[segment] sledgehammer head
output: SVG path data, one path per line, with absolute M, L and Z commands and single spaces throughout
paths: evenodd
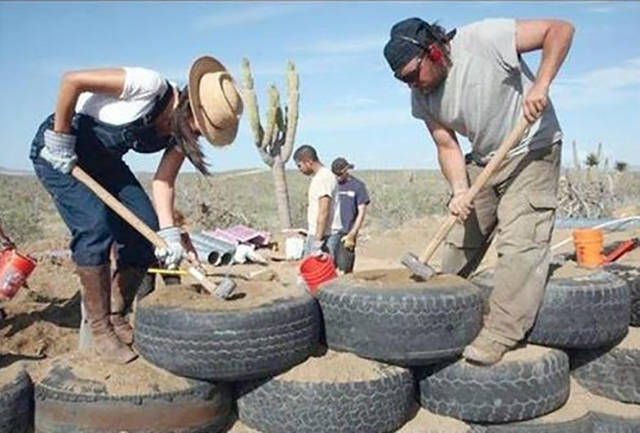
M 216 287 L 214 294 L 217 297 L 226 300 L 230 298 L 236 287 L 236 283 L 231 279 L 226 277 L 221 280 Z
M 426 281 L 436 275 L 436 271 L 430 266 L 424 263 L 422 263 L 416 255 L 412 253 L 407 253 L 403 258 L 401 262 L 406 267 L 411 271 L 414 276 Z

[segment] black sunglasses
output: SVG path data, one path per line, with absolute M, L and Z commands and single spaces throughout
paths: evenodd
M 399 71 L 394 74 L 395 78 L 407 84 L 412 84 L 418 81 L 420 73 L 422 62 L 424 58 L 424 53 L 418 57 L 417 67 L 410 72 L 404 75 L 400 75 Z

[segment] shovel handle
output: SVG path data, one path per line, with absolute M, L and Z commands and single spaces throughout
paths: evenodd
M 104 188 L 80 167 L 76 165 L 71 171 L 71 175 L 86 186 L 97 195 L 100 200 L 129 224 L 157 248 L 167 248 L 168 246 L 165 240 L 154 231 L 138 217 L 119 201 L 108 191 Z M 199 271 L 191 259 L 186 257 L 190 264 L 186 270 L 211 294 L 215 294 L 216 285 L 206 279 L 205 275 Z
M 497 171 L 507 154 L 516 143 L 520 142 L 522 137 L 529 126 L 528 120 L 521 116 L 516 126 L 505 138 L 489 162 L 483 169 L 465 195 L 466 201 L 471 202 L 493 174 Z M 451 214 L 449 214 L 435 235 L 419 258 L 422 263 L 427 263 L 431 258 L 440 244 L 442 243 L 457 221 L 457 217 Z

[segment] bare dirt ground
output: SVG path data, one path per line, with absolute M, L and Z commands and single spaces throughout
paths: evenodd
M 41 257 L 35 270 L 29 279 L 27 288 L 22 288 L 13 299 L 0 301 L 0 307 L 6 312 L 6 317 L 0 325 L 0 369 L 20 361 L 24 361 L 30 373 L 37 378 L 53 357 L 74 350 L 77 346 L 80 317 L 79 281 L 68 258 L 53 258 L 41 255 L 45 251 L 62 250 L 67 247 L 65 239 L 61 238 L 21 246 L 19 251 Z M 421 253 L 441 222 L 441 217 L 427 217 L 407 223 L 396 229 L 381 231 L 365 231 L 359 240 L 356 262 L 356 271 L 379 269 L 401 268 L 400 258 L 407 252 Z M 289 284 L 295 281 L 298 262 L 272 262 L 272 267 L 282 282 Z M 640 228 L 623 231 L 605 233 L 605 246 L 622 240 L 640 236 Z M 248 275 L 263 268 L 258 265 L 237 265 L 226 269 L 210 268 L 210 272 Z M 619 262 L 640 265 L 640 248 L 623 257 Z M 481 268 L 489 267 L 495 262 L 496 254 L 493 245 L 489 250 Z M 553 236 L 552 245 L 570 236 L 572 230 L 557 230 Z M 573 244 L 569 243 L 555 252 L 572 252 Z M 438 251 L 430 264 L 439 267 L 440 257 Z

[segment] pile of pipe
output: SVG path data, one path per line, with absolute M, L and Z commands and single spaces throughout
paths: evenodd
M 210 264 L 217 266 L 222 266 L 231 264 L 235 254 L 236 248 L 236 244 L 229 243 L 200 232 L 200 233 L 191 234 L 190 238 L 199 258 L 206 261 Z

